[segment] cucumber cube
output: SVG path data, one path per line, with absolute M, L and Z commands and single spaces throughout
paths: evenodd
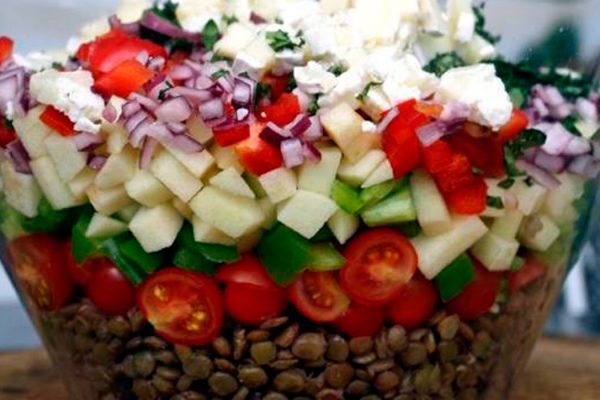
M 553 243 L 560 237 L 560 230 L 551 219 L 544 215 L 535 215 L 529 217 L 524 220 L 518 235 L 518 238 L 522 245 L 530 249 L 542 252 L 548 250 Z M 533 235 L 532 232 L 536 232 Z
M 506 271 L 510 270 L 512 264 L 517 254 L 520 244 L 514 239 L 506 239 L 497 235 L 492 232 L 487 232 L 471 249 L 471 254 L 476 258 L 490 271 Z
M 446 231 L 451 227 L 452 223 L 450 215 L 443 198 L 437 187 L 436 183 L 430 175 L 423 170 L 417 170 L 412 175 L 410 179 L 411 190 L 417 213 L 418 220 L 425 234 L 429 236 L 434 236 L 442 233 Z
M 309 254 L 306 263 L 307 268 L 314 271 L 328 271 L 337 270 L 341 268 L 345 265 L 346 261 L 345 257 L 336 250 L 334 246 L 329 243 L 318 243 L 311 246 Z
M 371 227 L 409 222 L 417 219 L 417 213 L 411 195 L 410 189 L 406 187 L 381 202 L 363 210 L 361 216 L 364 222 Z
M 361 210 L 366 203 L 361 199 L 361 196 L 357 190 L 342 181 L 336 180 L 332 187 L 331 193 L 331 197 L 337 204 L 341 209 L 351 214 L 355 214 Z

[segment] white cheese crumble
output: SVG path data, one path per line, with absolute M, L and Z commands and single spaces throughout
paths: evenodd
M 46 70 L 32 75 L 30 82 L 31 95 L 40 103 L 51 105 L 68 116 L 75 125 L 75 130 L 95 133 L 99 132 L 102 112 L 105 106 L 103 98 L 91 91 L 94 81 L 92 74 L 88 71 L 61 72 L 54 70 Z
M 445 104 L 454 101 L 462 103 L 470 107 L 469 120 L 494 129 L 498 129 L 510 120 L 513 107 L 509 96 L 501 79 L 497 77 L 494 66 L 487 64 L 479 64 L 450 70 L 441 76 L 439 87 L 435 95 L 435 99 Z
M 311 60 L 305 67 L 296 67 L 294 70 L 294 75 L 299 89 L 309 94 L 329 93 L 332 90 L 336 83 L 336 79 L 335 75 L 329 72 L 320 64 Z

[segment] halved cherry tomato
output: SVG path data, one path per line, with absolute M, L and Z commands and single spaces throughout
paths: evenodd
M 65 114 L 55 108 L 51 106 L 47 106 L 40 116 L 40 120 L 46 125 L 59 133 L 64 136 L 70 136 L 75 133 L 74 124 Z
M 454 190 L 450 192 L 444 193 L 444 197 L 449 208 L 454 212 L 458 214 L 469 215 L 477 215 L 482 213 L 486 209 L 487 201 L 487 185 L 483 178 L 479 177 L 474 177 L 472 182 L 468 185 Z
M 225 304 L 227 312 L 233 319 L 241 323 L 252 325 L 258 325 L 273 317 L 280 315 L 287 308 L 288 302 L 287 291 L 279 287 L 272 289 L 245 283 L 228 283 L 225 289 Z
M 67 304 L 73 293 L 74 285 L 66 265 L 64 254 L 64 243 L 49 234 L 38 233 L 18 238 L 9 243 L 8 252 L 10 262 L 17 280 L 27 295 L 27 299 L 31 300 L 38 308 L 48 311 L 56 310 Z
M 501 142 L 505 143 L 517 137 L 522 131 L 526 129 L 529 124 L 529 120 L 527 115 L 522 111 L 518 109 L 514 109 L 511 118 L 508 123 L 501 127 L 498 133 L 498 137 L 501 141 Z
M 13 51 L 14 47 L 14 43 L 12 39 L 8 37 L 4 36 L 0 36 L 0 63 L 4 62 L 7 59 L 12 56 Z
M 363 337 L 375 335 L 383 326 L 385 318 L 385 313 L 383 308 L 375 307 L 369 307 L 353 304 L 352 304 L 346 312 L 332 324 L 342 332 L 352 337 Z
M 275 101 L 280 98 L 283 94 L 287 92 L 288 82 L 289 84 L 290 77 L 289 75 L 277 76 L 271 75 L 269 74 L 262 78 L 262 83 L 270 86 L 271 90 L 271 99 Z
M 439 296 L 435 285 L 418 272 L 402 290 L 398 296 L 387 305 L 386 310 L 387 318 L 393 323 L 408 328 L 415 328 L 420 326 L 428 320 L 434 313 L 439 303 Z
M 72 250 L 72 245 L 71 241 L 66 243 L 65 253 L 66 264 L 72 278 L 74 282 L 84 287 L 90 280 L 92 275 L 92 271 L 91 271 L 93 264 L 87 261 L 82 264 L 78 263 L 73 255 Z
M 289 93 L 285 93 L 280 95 L 278 99 L 273 104 L 260 107 L 257 114 L 259 119 L 264 122 L 272 122 L 279 126 L 284 126 L 292 122 L 301 111 L 299 100 L 296 95 Z
M 272 279 L 268 274 L 265 268 L 257 257 L 248 253 L 243 255 L 241 259 L 233 263 L 219 267 L 216 277 L 218 281 L 228 284 L 232 283 L 245 284 L 249 284 L 269 289 L 276 289 L 280 288 Z
M 250 126 L 247 124 L 237 124 L 226 127 L 217 127 L 213 128 L 213 132 L 215 140 L 221 147 L 225 147 L 233 145 L 237 143 L 250 137 Z
M 242 141 L 235 145 L 235 149 L 239 159 L 243 166 L 250 172 L 255 175 L 259 176 L 280 167 L 283 163 L 283 159 L 280 149 L 263 140 L 259 136 L 265 125 L 260 122 L 251 126 L 250 133 L 250 137 Z
M 369 230 L 353 239 L 348 245 L 344 253 L 347 262 L 340 273 L 340 284 L 343 289 L 354 302 L 364 305 L 382 305 L 390 301 L 399 294 L 403 287 L 411 280 L 417 269 L 417 255 L 414 248 L 408 239 L 393 229 L 385 228 L 378 228 Z
M 214 340 L 220 333 L 223 324 L 224 316 L 223 296 L 215 280 L 203 274 L 186 271 L 176 268 L 167 268 L 152 275 L 138 288 L 137 301 L 141 311 L 154 327 L 159 335 L 173 343 L 191 346 L 208 344 Z
M 533 256 L 529 256 L 525 261 L 525 263 L 519 271 L 508 273 L 508 287 L 509 293 L 514 293 L 528 286 L 543 276 L 547 272 L 548 268 L 545 264 L 540 261 Z
M 0 121 L 0 147 L 4 147 L 16 139 L 16 132 L 12 129 L 7 126 L 4 122 Z
M 115 95 L 125 98 L 139 89 L 153 77 L 154 73 L 144 66 L 137 60 L 126 60 L 109 72 L 99 77 L 95 83 L 95 89 L 101 94 L 107 97 Z
M 473 259 L 475 267 L 475 279 L 456 297 L 447 304 L 447 308 L 449 312 L 458 314 L 464 320 L 474 320 L 484 315 L 489 312 L 495 301 L 500 290 L 501 282 L 503 274 L 498 272 L 490 272 L 479 262 L 475 259 Z
M 349 307 L 350 301 L 339 286 L 333 273 L 329 272 L 321 272 L 305 271 L 289 288 L 289 293 L 290 299 L 301 314 L 313 321 L 318 322 L 332 322 L 339 318 Z
M 473 137 L 464 132 L 458 132 L 449 136 L 448 141 L 455 152 L 459 152 L 465 155 L 468 159 L 471 165 L 481 170 L 486 177 L 499 178 L 505 176 L 504 157 L 504 145 L 499 139 L 494 136 L 483 137 L 479 138 Z
M 106 258 L 98 258 L 96 259 L 91 259 L 85 262 L 85 268 L 91 272 L 91 276 L 85 289 L 86 294 L 92 303 L 101 311 L 108 316 L 116 316 L 125 314 L 135 306 L 135 288 L 117 268 L 113 262 Z

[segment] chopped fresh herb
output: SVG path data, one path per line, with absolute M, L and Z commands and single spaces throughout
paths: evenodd
M 498 187 L 505 189 L 509 189 L 510 188 L 514 185 L 515 181 L 515 179 L 513 178 L 506 178 L 498 183 Z
M 571 115 L 561 121 L 561 123 L 564 127 L 566 129 L 571 133 L 576 136 L 582 136 L 581 133 L 577 127 L 576 123 L 577 124 L 578 120 L 575 116 Z
M 239 20 L 235 15 L 224 15 L 223 18 L 223 22 L 228 26 L 233 24 L 240 21 Z
M 177 26 L 181 26 L 176 15 L 177 7 L 178 9 L 178 4 L 171 1 L 172 0 L 167 0 L 166 2 L 160 1 L 155 1 L 153 7 L 147 10 L 162 18 L 169 21 Z
M 504 160 L 508 177 L 516 177 L 524 175 L 522 171 L 516 167 L 515 162 L 516 164 L 516 158 L 512 150 L 509 146 L 504 146 Z
M 304 40 L 300 37 L 295 39 L 290 38 L 289 34 L 281 29 L 276 31 L 267 33 L 266 36 L 270 46 L 274 51 L 279 52 L 286 50 L 292 50 L 298 47 L 300 47 L 304 44 Z
M 533 178 L 528 176 L 528 177 L 525 178 L 524 183 L 529 187 L 533 186 L 534 182 Z
M 216 52 L 215 52 L 211 58 L 211 62 L 216 63 L 214 62 L 225 61 L 230 64 L 234 63 L 233 62 L 233 59 L 229 57 L 223 55 Z
M 214 81 L 215 80 L 230 74 L 229 70 L 221 69 L 218 71 L 217 71 L 211 75 L 211 77 Z
M 159 97 L 158 95 L 159 100 L 164 101 L 169 90 L 173 88 L 173 86 L 170 81 L 166 81 L 166 83 L 167 87 L 163 89 L 159 92 Z
M 291 92 L 297 88 L 297 82 L 294 76 L 295 75 L 291 75 L 289 79 L 287 84 L 286 89 L 287 92 Z
M 14 130 L 14 128 L 12 120 L 7 117 L 4 117 L 3 120 L 4 125 L 7 129 Z
M 255 104 L 259 104 L 263 98 L 270 98 L 272 90 L 271 86 L 267 84 L 260 82 L 257 85 L 255 95 Z
M 357 100 L 364 102 L 369 93 L 372 88 L 378 86 L 382 85 L 382 82 L 369 82 L 364 88 L 361 92 L 361 93 L 356 96 Z
M 62 70 L 63 68 L 63 64 L 59 62 L 54 62 L 51 64 L 51 68 L 57 70 Z
M 515 257 L 511 265 L 510 270 L 513 272 L 519 271 L 524 265 L 525 264 L 525 260 L 523 258 L 516 256 L 518 257 Z
M 213 50 L 216 43 L 219 40 L 220 34 L 218 26 L 215 21 L 211 19 L 211 20 L 207 22 L 204 28 L 202 33 L 204 48 L 209 51 Z
M 318 102 L 321 95 L 322 94 L 318 94 L 314 96 L 313 97 L 309 106 L 307 110 L 310 115 L 316 115 L 320 108 L 319 103 L 320 102 Z
M 435 74 L 436 76 L 440 76 L 449 70 L 455 68 L 462 67 L 466 65 L 465 61 L 455 52 L 451 52 L 447 53 L 439 54 L 428 63 L 424 68 L 425 71 Z
M 170 54 L 173 54 L 178 51 L 191 52 L 194 46 L 193 43 L 185 39 L 170 39 L 164 43 L 165 46 Z
M 512 88 L 509 93 L 510 98 L 512 103 L 515 108 L 522 108 L 525 104 L 526 100 L 526 96 L 520 88 Z
M 486 205 L 492 208 L 499 209 L 504 209 L 504 205 L 502 200 L 500 197 L 496 196 L 487 196 Z
M 484 39 L 492 44 L 496 44 L 500 41 L 501 37 L 497 35 L 494 35 L 486 29 L 486 20 L 484 12 L 484 5 L 480 5 L 482 6 L 472 7 L 476 18 L 475 32 Z
M 341 75 L 345 72 L 345 69 L 343 65 L 339 64 L 333 64 L 327 71 L 333 74 L 337 77 Z
M 521 157 L 527 149 L 541 146 L 545 143 L 546 139 L 546 135 L 541 131 L 534 129 L 527 129 L 514 139 L 507 144 L 513 154 L 515 158 Z

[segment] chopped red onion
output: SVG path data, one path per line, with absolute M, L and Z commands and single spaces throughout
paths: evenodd
M 95 155 L 89 154 L 91 155 L 88 157 L 87 166 L 93 170 L 98 171 L 102 169 L 105 164 L 107 160 L 107 156 Z
M 573 136 L 561 123 L 555 123 L 550 125 L 538 125 L 535 127 L 546 134 L 546 140 L 542 148 L 547 153 L 553 155 L 561 155 L 564 151 L 571 140 Z
M 197 62 L 193 61 L 189 59 L 185 59 L 183 63 L 190 68 L 196 73 L 203 73 L 203 65 Z
M 168 144 L 173 147 L 185 153 L 196 153 L 200 152 L 204 150 L 204 146 L 199 142 L 188 135 L 183 134 L 181 135 L 174 135 L 171 139 Z
M 574 136 L 574 134 L 572 138 L 563 151 L 563 155 L 573 156 L 577 156 L 589 153 L 592 149 L 591 144 L 588 140 L 582 137 Z
M 141 170 L 148 170 L 157 147 L 158 141 L 150 137 L 145 137 L 140 153 L 138 164 Z
M 172 67 L 170 71 L 169 72 L 170 79 L 182 81 L 192 78 L 194 75 L 194 71 L 190 66 L 182 64 L 180 64 Z
M 252 11 L 250 15 L 250 21 L 255 24 L 260 25 L 258 24 L 263 24 L 267 22 L 267 20 L 258 14 L 253 11 Z
M 291 138 L 292 134 L 287 129 L 279 127 L 279 126 L 271 122 L 269 122 L 260 134 L 260 138 L 276 146 L 280 146 L 282 142 Z
M 149 55 L 148 51 L 144 50 L 138 53 L 138 54 L 135 58 L 139 63 L 145 66 L 148 63 L 149 59 Z
M 0 109 L 3 113 L 6 106 L 9 102 L 14 102 L 15 98 L 16 98 L 20 88 L 18 83 L 18 79 L 14 76 L 9 76 L 11 77 L 0 78 Z
M 288 168 L 292 168 L 304 164 L 304 156 L 303 145 L 300 139 L 296 138 L 293 138 L 282 141 L 280 145 L 281 152 L 283 157 L 285 166 Z
M 522 158 L 527 161 L 533 163 L 538 152 L 538 151 L 542 151 L 541 149 L 537 148 L 528 148 L 523 152 L 523 156 Z
M 105 143 L 104 139 L 100 135 L 86 132 L 82 132 L 71 137 L 74 142 L 76 147 L 80 151 L 88 151 L 98 147 Z
M 16 139 L 7 145 L 5 149 L 5 153 L 11 161 L 16 172 L 24 174 L 33 174 L 29 164 L 30 158 L 27 152 L 20 139 Z
M 547 86 L 537 85 L 532 88 L 532 92 L 534 96 L 538 97 L 546 104 L 551 107 L 555 107 L 566 103 L 565 99 L 557 88 L 553 86 Z
M 567 168 L 569 172 L 573 173 L 588 179 L 592 179 L 596 177 L 600 170 L 600 164 L 595 160 L 593 156 L 589 155 L 583 155 L 573 159 Z
M 159 121 L 168 122 L 181 122 L 187 120 L 191 116 L 192 112 L 192 108 L 188 102 L 184 97 L 180 96 L 169 99 L 163 102 L 154 112 L 154 113 Z
M 199 43 L 201 39 L 200 35 L 186 31 L 167 20 L 159 16 L 152 12 L 145 12 L 140 22 L 140 24 L 146 28 L 172 38 L 185 39 L 193 43 Z
M 598 121 L 598 110 L 595 104 L 591 101 L 585 98 L 578 98 L 575 106 L 577 111 L 580 116 L 586 120 L 595 122 Z
M 423 146 L 427 147 L 431 145 L 443 137 L 445 133 L 439 123 L 433 122 L 417 128 L 416 132 L 418 138 Z
M 159 103 L 155 100 L 135 92 L 130 95 L 129 99 L 132 100 L 137 100 L 140 104 L 143 107 L 151 111 L 153 111 L 158 107 Z
M 131 133 L 134 130 L 145 120 L 149 117 L 148 113 L 143 110 L 141 110 L 136 113 L 130 117 L 129 117 L 125 123 L 125 127 L 127 131 Z
M 171 122 L 167 123 L 167 128 L 176 135 L 181 134 L 183 134 L 187 132 L 187 128 L 185 124 L 178 122 Z
M 232 102 L 234 106 L 239 107 L 243 107 L 247 108 L 251 106 L 253 102 L 253 97 L 255 84 L 249 79 L 242 78 L 236 77 L 233 92 Z
M 248 109 L 244 108 L 238 108 L 240 109 L 236 110 L 236 120 L 238 121 L 242 121 L 246 120 L 249 116 L 250 115 L 250 111 Z
M 117 121 L 118 117 L 118 112 L 114 106 L 114 104 L 110 102 L 108 102 L 108 103 L 105 107 L 102 113 L 102 117 L 108 122 L 110 123 L 114 123 Z
M 533 163 L 540 168 L 552 173 L 558 173 L 563 172 L 566 166 L 566 162 L 564 158 L 560 156 L 555 155 L 551 155 L 547 153 L 540 149 L 536 154 Z
M 312 142 L 317 141 L 323 138 L 323 128 L 318 117 L 313 115 L 310 119 L 311 124 L 309 128 L 305 130 L 302 136 L 303 140 L 308 142 Z
M 567 103 L 563 103 L 563 104 L 558 105 L 551 108 L 550 113 L 552 117 L 558 120 L 561 120 L 566 118 L 571 115 L 573 111 L 573 107 L 571 104 Z
M 197 76 L 193 82 L 193 86 L 191 86 L 197 89 L 203 89 L 208 90 L 214 87 L 215 85 L 214 81 L 210 78 L 207 76 L 200 75 L 202 76 Z
M 151 133 L 151 128 L 153 124 L 149 118 L 141 122 L 134 130 L 130 132 L 129 139 L 130 144 L 135 148 L 139 148 L 143 141 L 145 137 Z
M 304 143 L 303 146 L 303 156 L 307 159 L 311 161 L 311 162 L 318 163 L 321 161 L 322 155 L 319 149 L 312 143 Z
M 182 96 L 186 98 L 191 104 L 197 105 L 213 99 L 213 95 L 210 91 L 181 86 L 178 86 L 170 90 L 170 96 Z
M 299 114 L 294 120 L 285 127 L 287 131 L 291 132 L 292 136 L 299 137 L 308 129 L 309 129 L 312 124 L 311 119 L 307 115 L 303 114 Z
M 517 168 L 521 169 L 528 175 L 541 185 L 545 187 L 550 190 L 553 190 L 559 187 L 561 183 L 556 177 L 544 170 L 526 161 L 522 160 L 518 160 L 515 164 Z
M 469 117 L 471 109 L 467 104 L 461 102 L 455 101 L 449 101 L 444 107 L 439 119 L 443 121 L 449 121 L 454 122 L 459 120 L 464 121 Z
M 141 110 L 141 106 L 138 101 L 133 100 L 135 101 L 129 101 L 124 104 L 122 108 L 122 114 L 124 118 L 128 119 Z
M 532 99 L 532 104 L 533 108 L 537 111 L 538 114 L 538 118 L 544 118 L 550 115 L 550 111 L 546 105 L 541 98 L 536 97 Z
M 165 82 L 167 77 L 163 74 L 156 74 L 151 80 L 146 83 L 143 87 L 147 94 L 148 92 L 149 96 L 155 99 L 158 99 L 158 95 L 154 95 L 150 94 L 150 92 L 154 90 L 157 86 L 159 86 Z
M 399 109 L 397 107 L 393 107 L 387 114 L 379 123 L 377 127 L 376 133 L 381 134 L 386 130 L 389 125 L 400 113 Z
M 220 118 L 222 118 L 225 114 L 225 110 L 224 105 L 221 99 L 216 98 L 211 100 L 210 100 L 199 105 L 199 111 L 202 118 L 206 121 L 214 120 Z
M 233 84 L 229 79 L 228 77 L 224 76 L 218 78 L 217 81 L 218 86 L 222 88 L 223 92 L 228 93 L 232 93 L 234 89 L 234 85 Z
M 147 66 L 151 71 L 155 72 L 159 72 L 163 70 L 166 64 L 166 62 L 165 58 L 161 57 L 153 57 L 147 62 Z

